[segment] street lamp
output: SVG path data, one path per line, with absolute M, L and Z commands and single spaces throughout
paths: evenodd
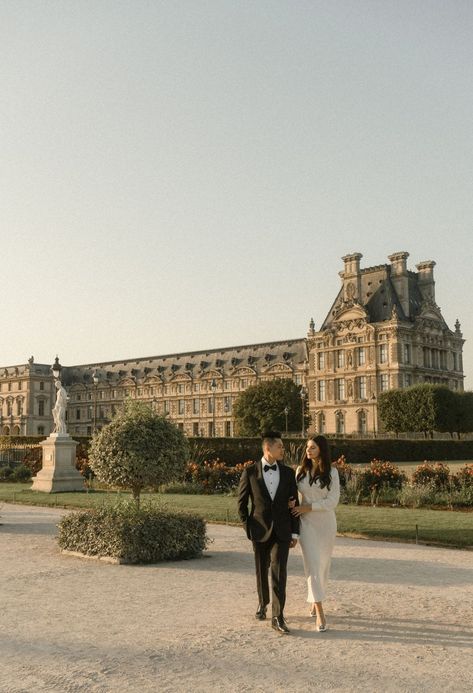
M 285 416 L 285 432 L 287 436 L 288 430 L 288 416 L 289 410 L 288 406 L 285 406 L 283 411 Z
M 302 437 L 305 437 L 305 404 L 306 394 L 307 394 L 305 389 L 302 385 L 300 395 L 301 399 L 302 417 Z
M 370 398 L 373 404 L 373 431 L 375 438 L 376 436 L 376 423 L 377 411 L 376 404 L 377 400 L 376 395 L 377 394 L 373 393 Z
M 56 380 L 59 380 L 60 378 L 62 367 L 60 363 L 59 362 L 58 356 L 56 356 L 55 361 L 51 368 L 53 375 Z
M 92 378 L 94 386 L 94 408 L 93 429 L 93 433 L 94 435 L 96 431 L 97 409 L 97 387 L 99 380 L 99 379 L 95 370 L 92 375 Z
M 215 437 L 216 433 L 215 428 L 215 394 L 217 389 L 217 385 L 215 380 L 213 377 L 210 384 L 210 388 L 212 392 L 213 399 L 212 410 L 213 416 L 212 433 L 212 437 Z

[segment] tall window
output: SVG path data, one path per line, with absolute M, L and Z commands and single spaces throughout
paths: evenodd
M 317 360 L 318 370 L 323 370 L 325 367 L 325 352 L 319 352 L 317 356 Z
M 37 429 L 37 434 L 40 435 L 44 435 L 44 426 L 38 426 Z
M 387 344 L 381 344 L 379 347 L 379 362 L 382 363 L 387 363 Z
M 411 360 L 411 351 L 410 344 L 404 344 L 404 363 L 409 364 L 410 364 Z
M 208 413 L 213 413 L 213 397 L 209 397 L 208 400 Z
M 335 416 L 336 428 L 336 433 L 339 434 L 344 434 L 345 430 L 345 418 L 343 412 L 336 412 Z
M 12 414 L 12 403 L 13 402 L 9 401 L 7 403 L 7 416 L 11 416 Z
M 457 352 L 452 352 L 453 358 L 453 369 L 454 371 L 458 371 L 458 356 Z
M 231 421 L 226 421 L 225 424 L 225 436 L 227 437 L 231 437 Z
M 80 420 L 81 416 L 81 412 L 80 408 L 77 408 L 76 411 L 76 420 Z
M 23 411 L 23 402 L 22 400 L 18 400 L 17 403 L 17 414 L 18 416 L 22 415 Z
M 178 402 L 178 411 L 179 415 L 184 415 L 185 411 L 185 402 L 183 399 L 179 399 Z
M 165 414 L 169 413 L 169 400 L 164 400 L 163 405 L 163 409 Z
M 198 415 L 200 411 L 199 404 L 199 399 L 195 398 L 193 400 L 193 413 L 194 415 Z
M 366 355 L 365 348 L 363 347 L 358 347 L 357 352 L 357 362 L 359 366 L 364 365 L 366 361 Z
M 404 386 L 406 387 L 410 387 L 412 383 L 412 378 L 411 374 L 407 373 L 405 374 L 404 375 Z
M 358 413 L 358 431 L 361 433 L 366 433 L 367 431 L 367 416 L 365 411 L 361 409 Z
M 343 378 L 339 378 L 335 380 L 336 397 L 339 401 L 345 399 L 345 381 Z
M 198 422 L 194 422 L 193 425 L 193 436 L 199 436 L 199 424 Z
M 44 416 L 45 407 L 45 403 L 44 400 L 40 400 L 38 403 L 38 415 L 40 416 Z
M 325 380 L 319 380 L 318 383 L 318 400 L 321 401 L 325 401 L 326 395 L 326 384 Z
M 362 399 L 366 399 L 367 393 L 366 395 L 367 389 L 367 380 L 365 376 L 360 376 L 359 379 L 358 384 L 359 388 L 359 397 Z
M 389 389 L 389 375 L 385 373 L 384 373 L 380 375 L 380 389 L 381 391 L 385 391 Z
M 344 350 L 337 350 L 337 367 L 341 368 L 342 367 L 344 366 L 345 362 L 345 354 Z
M 321 411 L 318 415 L 318 432 L 322 434 L 325 433 L 325 414 Z
M 231 396 L 225 396 L 224 399 L 224 412 L 227 413 L 231 412 L 232 406 L 232 400 Z
M 40 381 L 39 386 L 40 391 L 44 390 L 44 382 L 42 381 Z

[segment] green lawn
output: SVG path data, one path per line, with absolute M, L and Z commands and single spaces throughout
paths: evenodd
M 418 524 L 419 542 L 430 542 L 453 546 L 473 548 L 473 512 L 447 511 L 439 510 L 357 506 L 353 505 L 340 505 L 337 510 L 338 527 L 341 534 L 352 534 L 367 537 L 396 539 L 402 541 L 414 541 Z M 72 493 L 50 494 L 30 491 L 30 484 L 1 483 L 0 488 L 0 502 L 4 501 L 38 505 L 76 508 L 97 507 L 107 503 L 112 503 L 118 498 L 130 497 L 128 493 L 118 493 L 103 491 L 95 491 L 87 493 Z M 235 497 L 225 496 L 144 493 L 142 498 L 164 503 L 170 508 L 202 514 L 208 521 L 238 523 Z

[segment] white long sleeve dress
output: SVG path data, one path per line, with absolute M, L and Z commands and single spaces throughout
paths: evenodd
M 338 472 L 336 468 L 332 466 L 330 489 L 320 487 L 320 482 L 318 478 L 311 486 L 308 474 L 298 482 L 299 500 L 301 505 L 311 505 L 311 511 L 300 515 L 300 540 L 308 589 L 307 602 L 324 602 L 329 574 L 337 527 L 335 509 L 339 501 L 340 493 L 340 485 Z M 296 474 L 300 471 L 298 467 Z

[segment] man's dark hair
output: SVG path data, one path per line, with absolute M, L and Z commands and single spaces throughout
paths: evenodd
M 277 440 L 282 438 L 281 433 L 278 431 L 269 430 L 262 433 L 262 443 L 263 447 L 266 444 L 273 445 L 276 441 Z

